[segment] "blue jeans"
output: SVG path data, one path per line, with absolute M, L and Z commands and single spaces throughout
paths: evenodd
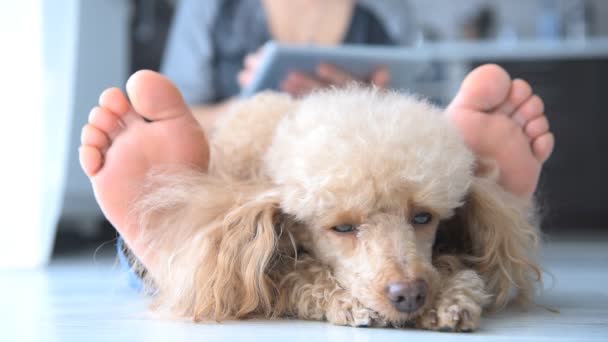
M 144 285 L 142 280 L 139 275 L 134 272 L 132 265 L 129 260 L 125 252 L 126 248 L 123 238 L 119 236 L 117 240 L 116 249 L 117 247 L 117 254 L 121 268 L 122 269 L 127 272 L 128 277 L 128 281 L 129 287 L 138 291 L 142 291 L 144 289 Z

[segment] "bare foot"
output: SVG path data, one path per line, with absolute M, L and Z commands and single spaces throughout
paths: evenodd
M 554 137 L 549 128 L 549 124 L 544 112 L 544 105 L 541 99 L 533 93 L 529 83 L 519 79 L 512 80 L 505 70 L 496 65 L 488 64 L 473 70 L 464 80 L 456 96 L 446 110 L 448 116 L 461 132 L 467 145 L 478 157 L 492 159 L 497 162 L 499 169 L 499 184 L 508 191 L 524 199 L 529 199 L 535 191 L 543 163 L 550 157 L 554 144 Z
M 139 231 L 137 226 L 128 215 L 131 203 L 141 192 L 147 171 L 152 167 L 169 164 L 188 165 L 197 168 L 207 169 L 209 151 L 206 138 L 175 86 L 160 74 L 150 71 L 139 71 L 130 77 L 126 86 L 131 105 L 123 93 L 117 88 L 106 89 L 100 96 L 99 105 L 91 110 L 88 122 L 82 129 L 81 141 L 82 145 L 79 150 L 81 166 L 91 180 L 96 198 L 105 216 L 120 233 L 124 240 L 144 264 L 149 264 L 146 259 L 145 247 L 138 242 Z

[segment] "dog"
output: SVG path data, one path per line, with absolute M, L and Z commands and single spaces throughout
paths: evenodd
M 153 307 L 199 322 L 265 317 L 269 318 L 290 317 L 351 326 L 410 327 L 433 330 L 469 332 L 479 327 L 482 311 L 502 309 L 510 302 L 529 303 L 541 273 L 534 256 L 540 238 L 533 204 L 508 193 L 496 183 L 498 171 L 491 161 L 477 161 L 440 109 L 413 95 L 353 85 L 344 88 L 320 91 L 299 100 L 284 94 L 267 92 L 237 103 L 210 137 L 211 155 L 209 170 L 161 170 L 150 176 L 147 188 L 134 209 L 150 249 L 158 253 L 160 268 L 145 279 L 155 291 Z

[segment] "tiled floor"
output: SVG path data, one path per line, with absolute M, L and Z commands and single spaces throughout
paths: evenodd
M 33 271 L 0 271 L 0 341 L 182 341 L 238 341 L 242 340 L 283 341 L 389 341 L 393 340 L 434 341 L 448 340 L 495 341 L 608 341 L 608 235 L 571 239 L 562 238 L 547 243 L 543 253 L 544 266 L 555 278 L 554 282 L 547 278 L 546 289 L 538 303 L 560 309 L 559 315 L 539 307 L 528 312 L 511 311 L 486 317 L 480 330 L 471 334 L 457 334 L 407 330 L 354 328 L 340 327 L 318 322 L 288 321 L 253 321 L 216 324 L 193 324 L 186 322 L 167 321 L 152 317 L 146 310 L 146 299 L 126 288 L 125 279 L 112 259 L 91 253 L 78 257 L 63 257 L 55 260 L 49 268 Z

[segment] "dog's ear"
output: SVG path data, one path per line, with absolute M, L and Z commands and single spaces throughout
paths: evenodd
M 213 294 L 215 301 L 215 311 L 214 315 L 216 319 L 233 318 L 242 318 L 254 313 L 269 316 L 273 315 L 273 308 L 278 295 L 276 286 L 269 272 L 276 260 L 278 243 L 278 231 L 282 215 L 279 210 L 278 195 L 272 188 L 259 190 L 249 195 L 247 199 L 227 212 L 221 224 L 221 233 L 214 272 L 210 276 L 213 282 Z
M 541 281 L 541 272 L 534 260 L 539 238 L 539 234 L 537 222 L 531 202 L 522 200 L 502 189 L 495 181 L 496 175 L 485 175 L 475 177 L 463 207 L 459 209 L 457 216 L 463 229 L 462 233 L 468 241 L 465 255 L 462 261 L 476 269 L 486 282 L 488 289 L 493 296 L 493 308 L 504 307 L 511 299 L 513 290 L 517 291 L 517 301 L 523 304 L 529 301 L 533 293 L 535 281 Z
M 155 268 L 148 273 L 156 290 L 156 306 L 179 316 L 191 317 L 198 321 L 242 318 L 256 314 L 273 316 L 278 291 L 270 275 L 273 263 L 277 262 L 276 254 L 283 215 L 279 209 L 277 191 L 269 184 L 249 184 L 233 180 L 219 180 L 201 173 L 182 172 L 169 174 L 170 179 L 156 176 L 155 190 L 140 200 L 138 209 L 140 225 L 146 229 L 146 240 L 152 251 L 158 254 Z

